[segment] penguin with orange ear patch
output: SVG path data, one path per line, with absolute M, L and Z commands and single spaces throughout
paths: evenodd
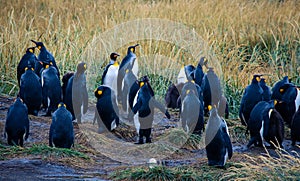
M 8 110 L 5 125 L 5 131 L 7 138 L 8 144 L 11 145 L 17 145 L 23 147 L 24 138 L 25 140 L 28 138 L 29 134 L 29 122 L 27 105 L 23 104 L 22 100 L 18 97 L 14 103 Z
M 244 91 L 240 106 L 239 112 L 239 116 L 243 125 L 247 125 L 250 117 L 250 114 L 255 105 L 259 102 L 263 100 L 263 90 L 259 84 L 261 75 L 254 75 L 252 80 L 251 84 L 246 87 Z
M 207 155 L 208 161 L 208 166 L 224 167 L 227 160 L 231 158 L 233 153 L 232 143 L 231 142 L 227 125 L 226 121 L 223 119 L 218 115 L 218 111 L 216 106 L 213 107 L 209 105 L 208 108 L 210 112 L 209 118 L 206 126 L 205 137 L 205 143 L 206 147 L 205 147 Z
M 61 96 L 62 92 L 61 87 L 60 80 L 57 74 L 57 70 L 53 65 L 46 63 L 44 63 L 44 68 L 41 74 L 41 78 L 43 97 L 43 107 L 48 109 L 47 110 L 46 116 L 51 116 L 51 112 L 52 113 L 56 110 L 57 106 L 61 100 Z
M 25 73 L 23 73 L 20 79 L 20 91 L 19 93 L 20 97 L 24 102 L 27 106 L 28 110 L 28 114 L 31 114 L 37 116 L 41 106 L 42 102 L 42 86 L 40 82 L 40 78 L 35 74 L 34 69 L 31 65 L 27 65 L 29 66 L 25 68 Z
M 94 124 L 96 120 L 98 124 L 98 133 L 101 133 L 114 130 L 119 124 L 119 110 L 117 104 L 115 95 L 113 91 L 110 87 L 101 85 L 94 92 L 95 96 L 97 99 L 96 108 L 97 108 L 95 112 L 94 122 Z
M 74 133 L 71 113 L 66 109 L 66 105 L 62 102 L 58 104 L 58 106 L 57 110 L 53 113 L 51 127 L 50 125 L 49 138 L 49 146 L 54 147 L 52 146 L 59 148 L 71 148 L 72 145 L 74 145 Z
M 57 70 L 57 74 L 59 78 L 60 76 L 59 70 L 56 64 L 55 58 L 53 56 L 46 48 L 43 43 L 44 42 L 39 42 L 32 40 L 31 40 L 36 46 L 36 48 L 40 50 L 40 52 L 38 56 L 38 60 L 35 65 L 35 71 L 39 76 L 41 72 L 41 70 L 43 67 L 43 63 L 45 63 L 52 64 Z
M 20 87 L 20 81 L 21 75 L 25 72 L 25 68 L 30 64 L 30 66 L 34 68 L 36 61 L 37 63 L 37 58 L 34 53 L 35 47 L 29 47 L 26 51 L 26 52 L 21 59 L 17 67 L 17 74 L 18 84 Z
M 265 141 L 270 144 L 272 148 L 274 143 L 276 145 L 278 141 L 280 147 L 282 147 L 282 143 L 284 136 L 283 137 L 284 131 L 284 125 L 283 120 L 279 113 L 275 110 L 275 106 L 278 102 L 276 100 L 272 100 L 267 102 L 265 101 L 261 101 L 257 104 L 255 106 L 251 112 L 250 117 L 248 124 L 248 130 L 250 131 L 250 135 L 251 137 L 249 142 L 247 146 L 248 148 L 253 144 L 256 146 L 261 146 L 265 145 Z M 271 142 L 272 140 L 273 144 Z
M 120 55 L 119 54 L 114 52 L 115 53 L 111 53 L 110 57 L 110 61 L 108 65 L 106 66 L 102 75 L 102 78 L 101 85 L 105 85 L 110 87 L 111 88 L 117 93 L 117 78 L 118 74 L 119 64 L 117 60 L 117 59 Z
M 124 77 L 126 72 L 125 71 L 130 67 L 132 70 L 133 74 L 137 77 L 138 77 L 138 65 L 137 58 L 135 52 L 137 46 L 139 46 L 139 44 L 136 44 L 136 45 L 128 47 L 127 54 L 123 59 L 119 67 L 117 79 L 117 95 L 118 101 L 121 101 L 122 97 L 122 92 Z

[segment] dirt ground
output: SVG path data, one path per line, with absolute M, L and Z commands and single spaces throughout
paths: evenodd
M 76 180 L 107 180 L 113 171 L 119 170 L 140 165 L 147 165 L 148 156 L 144 156 L 144 152 L 140 150 L 155 148 L 155 143 L 140 146 L 134 144 L 136 137 L 135 129 L 124 123 L 111 134 L 100 135 L 96 132 L 97 126 L 92 124 L 93 119 L 94 105 L 91 104 L 87 113 L 83 118 L 83 125 L 74 124 L 75 136 L 75 145 L 74 149 L 88 155 L 90 159 L 73 159 L 56 156 L 35 155 L 25 154 L 11 155 L 6 157 L 0 161 L 0 180 L 65 180 L 69 179 Z M 175 167 L 181 165 L 203 165 L 207 164 L 206 154 L 203 146 L 198 149 L 194 149 L 186 146 L 182 146 L 176 151 L 169 151 L 172 154 L 161 156 L 160 163 L 170 167 Z M 32 147 L 33 145 L 42 144 L 48 145 L 48 137 L 51 121 L 51 117 L 44 117 L 41 112 L 38 117 L 30 116 L 30 134 L 28 140 L 24 143 L 24 147 Z M 238 133 L 233 133 L 231 137 L 234 149 L 234 153 L 230 162 L 245 162 L 249 161 L 249 156 L 256 156 L 265 154 L 265 150 L 261 148 L 246 148 L 247 140 L 238 137 Z M 178 112 L 171 110 L 171 119 L 167 120 L 161 113 L 157 113 L 154 120 L 155 124 L 153 131 L 153 142 L 160 142 L 159 138 L 178 126 L 179 122 L 178 117 Z M 3 134 L 7 110 L 15 99 L 1 96 L 0 99 L 0 131 L 1 129 L 0 143 L 5 146 L 8 146 Z M 283 142 L 285 150 L 291 153 L 300 153 L 300 149 L 291 147 L 290 139 Z M 110 147 L 102 143 L 107 139 L 112 142 L 117 140 L 116 144 L 111 144 Z M 131 149 L 126 150 L 126 159 L 116 156 L 125 153 L 124 146 Z M 149 152 L 154 157 L 162 155 L 164 150 L 157 153 Z M 276 156 L 275 150 L 269 150 L 270 155 Z M 239 120 L 232 120 L 228 122 L 229 126 L 233 124 Z M 95 133 L 91 135 L 87 134 L 87 130 L 93 130 Z M 230 128 L 230 132 L 236 132 L 236 129 Z

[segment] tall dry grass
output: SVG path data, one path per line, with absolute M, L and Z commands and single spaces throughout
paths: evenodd
M 0 93 L 4 94 L 15 95 L 17 91 L 16 67 L 26 48 L 33 45 L 29 40 L 34 39 L 43 41 L 48 49 L 52 52 L 62 73 L 74 70 L 78 61 L 80 61 L 86 51 L 87 46 L 102 33 L 124 22 L 145 18 L 159 18 L 179 22 L 193 29 L 205 40 L 215 53 L 217 58 L 220 62 L 223 73 L 222 78 L 224 82 L 225 91 L 231 103 L 232 110 L 236 112 L 236 107 L 239 103 L 239 99 L 243 89 L 249 82 L 252 74 L 257 73 L 265 73 L 271 85 L 285 74 L 294 77 L 294 82 L 299 83 L 297 68 L 299 67 L 300 55 L 300 12 L 300 2 L 293 0 L 281 2 L 270 0 L 253 1 L 245 0 L 214 0 L 210 1 L 186 0 L 174 1 L 170 0 L 154 1 L 141 0 L 137 1 L 131 0 L 125 1 L 79 1 L 71 0 L 61 1 L 57 0 L 51 1 L 42 0 L 38 1 L 17 1 L 4 1 L 0 3 L 0 55 L 1 63 L 0 67 L 1 83 Z M 170 43 L 145 40 L 142 46 L 137 52 L 139 57 L 145 57 L 152 54 L 159 54 L 177 62 L 176 66 L 181 63 L 191 63 L 195 65 L 197 61 L 190 54 Z M 100 73 L 91 79 L 97 81 L 102 72 L 102 68 L 108 60 L 109 52 L 99 54 L 95 51 L 98 62 L 91 62 L 90 66 L 96 66 Z M 144 74 L 155 74 L 160 67 L 143 69 Z M 128 47 L 124 46 L 112 51 L 118 51 L 123 57 Z M 177 74 L 176 70 L 163 73 L 163 76 L 170 77 Z M 142 58 L 142 64 L 148 64 L 148 58 Z M 109 47 L 113 47 L 114 42 L 110 42 Z

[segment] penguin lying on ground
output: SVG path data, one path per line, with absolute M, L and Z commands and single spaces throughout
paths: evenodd
M 151 133 L 152 125 L 154 117 L 154 108 L 157 108 L 166 115 L 168 119 L 170 119 L 170 115 L 163 105 L 157 101 L 154 97 L 154 93 L 149 83 L 148 77 L 144 77 L 142 81 L 139 82 L 140 88 L 139 92 L 138 93 L 137 101 L 129 115 L 129 120 L 133 120 L 133 116 L 138 112 L 139 116 L 140 127 L 139 134 L 139 139 L 137 143 L 138 144 L 143 144 L 144 142 L 144 135 L 146 138 L 146 143 L 151 143 Z
M 40 77 L 41 70 L 43 67 L 43 63 L 45 63 L 52 64 L 57 70 L 57 74 L 60 79 L 60 75 L 59 70 L 56 64 L 55 60 L 53 56 L 46 48 L 42 42 L 38 42 L 33 40 L 31 40 L 36 46 L 40 51 L 39 55 L 38 56 L 38 60 L 35 65 L 35 71 Z
M 48 109 L 47 110 L 46 116 L 51 116 L 51 113 L 55 111 L 57 107 L 57 106 L 61 100 L 61 86 L 59 77 L 57 75 L 57 69 L 53 66 L 51 64 L 43 63 L 44 67 L 44 68 L 41 74 L 42 91 L 43 95 L 43 107 Z
M 241 101 L 239 112 L 239 116 L 242 124 L 245 125 L 247 125 L 250 117 L 250 114 L 255 105 L 259 102 L 262 101 L 263 97 L 262 99 L 263 90 L 260 86 L 259 83 L 260 79 L 260 75 L 254 75 L 252 80 L 251 84 L 246 87 L 243 94 Z
M 294 114 L 291 124 L 291 135 L 292 145 L 294 146 L 296 145 L 296 141 L 300 141 L 300 109 L 299 109 L 300 107 L 298 107 L 298 109 L 296 113 Z
M 119 67 L 119 65 L 117 61 L 117 57 L 120 56 L 119 54 L 115 53 L 111 53 L 110 57 L 110 61 L 108 65 L 106 66 L 102 75 L 101 85 L 105 85 L 108 86 L 117 94 L 117 79 Z
M 138 76 L 138 63 L 136 60 L 136 56 L 135 51 L 137 46 L 139 46 L 139 44 L 136 44 L 136 45 L 128 47 L 127 54 L 123 59 L 119 67 L 117 79 L 117 95 L 118 101 L 121 101 L 122 97 L 122 93 L 123 81 L 125 75 L 125 71 L 127 70 L 129 66 L 132 68 L 133 73 L 137 78 Z
M 276 106 L 276 110 L 281 114 L 284 120 L 287 124 L 290 127 L 292 119 L 293 116 L 298 109 L 300 104 L 300 91 L 294 84 L 290 83 L 287 83 L 282 86 L 281 86 L 279 91 L 281 95 L 281 98 Z
M 205 139 L 206 150 L 208 161 L 208 165 L 211 166 L 224 167 L 226 162 L 229 157 L 229 160 L 232 156 L 233 152 L 232 145 L 229 134 L 227 125 L 225 120 L 220 117 L 219 117 L 217 109 L 215 105 L 213 108 L 209 105 L 208 107 L 210 111 L 210 113 L 208 121 L 206 126 Z
M 88 95 L 86 85 L 86 79 L 85 72 L 87 68 L 87 67 L 86 63 L 82 62 L 77 65 L 77 70 L 72 77 L 69 78 L 65 93 L 65 95 L 63 99 L 63 101 L 66 105 L 68 110 L 71 112 L 73 120 L 77 119 L 77 123 L 81 123 L 81 118 L 82 114 L 81 111 L 81 107 L 83 107 L 83 113 L 84 115 L 87 111 L 88 107 Z
M 250 131 L 250 135 L 251 137 L 249 142 L 247 146 L 248 148 L 253 144 L 256 146 L 263 146 L 264 140 L 268 142 L 272 146 L 271 142 L 272 140 L 273 144 L 277 145 L 277 141 L 280 147 L 282 147 L 282 143 L 284 136 L 284 125 L 282 117 L 280 115 L 274 108 L 277 103 L 277 101 L 276 100 L 272 100 L 267 102 L 265 101 L 261 101 L 257 104 L 255 106 L 251 112 L 250 117 L 248 124 L 248 130 Z
M 53 147 L 54 146 L 58 148 L 71 148 L 72 145 L 74 145 L 74 133 L 71 113 L 67 110 L 65 105 L 62 102 L 58 104 L 58 109 L 53 113 L 52 118 L 52 122 L 50 127 L 49 136 L 49 146 Z
M 22 75 L 20 79 L 20 91 L 19 93 L 20 97 L 24 102 L 27 106 L 28 110 L 28 113 L 37 116 L 38 114 L 38 110 L 39 112 L 42 102 L 42 87 L 40 82 L 40 78 L 34 73 L 34 69 L 33 69 L 30 64 L 29 66 L 25 68 L 25 73 L 23 74 Z
M 108 131 L 106 130 L 111 131 L 116 128 L 119 124 L 119 110 L 117 104 L 115 95 L 113 91 L 110 87 L 101 85 L 94 92 L 95 96 L 97 99 L 96 108 L 98 109 L 95 111 L 94 124 L 96 120 L 98 124 L 98 133 L 102 133 Z
M 35 47 L 31 47 L 27 49 L 25 54 L 22 57 L 17 67 L 17 77 L 19 87 L 20 85 L 20 80 L 21 76 L 25 71 L 25 69 L 30 63 L 30 67 L 35 67 L 35 63 L 37 62 L 37 59 L 34 53 L 34 51 Z
M 5 128 L 5 132 L 7 137 L 7 141 L 9 145 L 17 145 L 23 147 L 23 142 L 25 138 L 26 141 L 29 135 L 29 124 L 28 111 L 26 105 L 22 103 L 21 99 L 18 97 L 14 103 L 8 110 L 6 119 Z
M 201 135 L 203 129 L 204 132 L 204 116 L 203 103 L 199 100 L 198 96 L 198 92 L 194 89 L 187 89 L 184 98 L 182 101 L 181 111 L 180 116 L 182 124 L 183 129 L 188 133 L 192 133 L 196 134 Z

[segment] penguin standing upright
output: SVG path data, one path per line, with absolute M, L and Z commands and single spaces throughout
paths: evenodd
M 299 109 L 300 107 L 298 107 L 298 109 L 296 113 L 294 114 L 291 124 L 291 135 L 292 145 L 294 146 L 296 145 L 296 141 L 300 141 L 300 109 Z
M 67 110 L 65 105 L 62 102 L 58 104 L 58 106 L 57 110 L 53 113 L 52 118 L 52 122 L 50 127 L 49 136 L 49 146 L 53 147 L 54 146 L 58 148 L 71 148 L 71 147 L 74 143 L 74 133 L 71 113 Z
M 65 74 L 62 78 L 62 97 L 64 98 L 66 95 L 66 91 L 69 79 L 74 75 L 74 72 L 69 72 Z
M 42 102 L 42 86 L 40 82 L 40 78 L 34 73 L 34 69 L 30 66 L 32 65 L 27 65 L 29 66 L 25 68 L 25 73 L 23 73 L 20 79 L 20 90 L 19 94 L 21 99 L 22 99 L 27 106 L 28 110 L 28 113 L 37 116 L 38 114 L 38 110 L 39 112 Z
M 206 128 L 205 139 L 206 150 L 208 161 L 208 165 L 213 166 L 224 167 L 226 162 L 229 157 L 229 160 L 232 156 L 233 151 L 227 125 L 225 120 L 220 117 L 219 117 L 217 109 L 215 105 L 213 108 L 209 105 L 208 107 L 210 111 L 210 113 Z
M 108 65 L 106 66 L 102 75 L 102 79 L 101 84 L 104 85 L 111 87 L 117 95 L 117 79 L 119 67 L 119 65 L 117 61 L 117 57 L 120 56 L 118 53 L 111 53 L 110 57 L 110 61 Z
M 185 95 L 183 100 L 182 100 L 180 117 L 182 124 L 183 129 L 188 133 L 192 133 L 196 134 L 201 135 L 202 130 L 204 130 L 204 124 L 203 103 L 199 100 L 198 96 L 198 92 L 194 89 L 187 89 Z
M 247 146 L 248 148 L 253 144 L 256 146 L 263 146 L 264 140 L 268 142 L 273 141 L 274 144 L 277 144 L 277 141 L 282 147 L 283 136 L 284 132 L 283 127 L 284 129 L 283 121 L 282 117 L 277 112 L 274 108 L 278 101 L 274 100 L 270 100 L 272 101 L 261 101 L 255 105 L 251 112 L 249 121 L 248 122 L 248 129 L 250 132 L 250 140 Z
M 136 56 L 135 51 L 137 46 L 139 46 L 139 44 L 136 44 L 136 45 L 128 47 L 127 54 L 123 59 L 119 67 L 119 69 L 117 79 L 117 97 L 118 101 L 121 101 L 122 97 L 122 90 L 121 92 L 123 85 L 123 81 L 125 74 L 126 69 L 128 69 L 128 67 L 132 67 L 133 74 L 137 77 L 138 77 L 138 63 L 136 59 Z
M 205 75 L 203 71 L 203 70 L 202 66 L 207 64 L 207 59 L 205 57 L 201 57 L 195 70 L 194 77 L 195 83 L 200 86 L 202 85 L 202 82 Z
M 5 132 L 7 135 L 7 141 L 9 145 L 17 145 L 23 147 L 23 142 L 25 138 L 26 141 L 29 135 L 29 124 L 28 111 L 26 105 L 22 103 L 21 99 L 18 97 L 14 103 L 8 110 L 6 119 L 5 128 Z
M 119 110 L 117 104 L 115 95 L 113 91 L 110 87 L 102 85 L 101 84 L 94 92 L 95 96 L 97 99 L 96 107 L 97 109 L 95 112 L 94 123 L 97 119 L 98 127 L 98 133 L 102 133 L 108 131 L 106 130 L 111 131 L 116 128 L 119 124 Z
M 275 83 L 271 90 L 272 92 L 271 99 L 273 100 L 277 99 L 275 100 L 281 100 L 282 98 L 282 93 L 280 91 L 281 87 L 285 84 L 288 84 L 289 83 L 289 79 L 288 76 L 284 76 L 286 77 L 283 77 L 283 79 Z
M 284 120 L 290 128 L 293 115 L 297 112 L 300 104 L 300 91 L 294 84 L 290 83 L 286 83 L 280 87 L 279 91 L 281 95 L 281 99 L 277 100 L 280 102 L 276 105 L 276 110 L 281 114 Z
M 47 110 L 46 116 L 51 116 L 51 113 L 55 111 L 57 107 L 61 100 L 61 87 L 60 80 L 57 74 L 57 69 L 53 66 L 51 64 L 43 63 L 44 67 L 41 74 L 41 78 L 43 97 L 43 107 L 48 109 Z
M 262 96 L 264 101 L 268 101 L 271 100 L 271 90 L 269 86 L 267 86 L 265 78 L 261 78 L 261 79 L 259 83 L 259 84 L 261 87 L 263 91 L 263 92 Z
M 143 144 L 144 142 L 144 137 L 146 137 L 146 143 L 151 143 L 151 133 L 152 125 L 154 117 L 154 110 L 155 106 L 157 108 L 166 115 L 169 120 L 170 116 L 168 112 L 161 103 L 158 102 L 154 97 L 154 93 L 148 81 L 148 77 L 144 77 L 142 81 L 139 82 L 140 88 L 139 93 L 138 91 L 137 101 L 129 115 L 129 119 L 132 120 L 134 115 L 138 112 L 139 116 L 140 127 L 139 134 L 139 139 L 137 143 L 138 144 Z
M 247 125 L 250 117 L 250 114 L 255 105 L 259 102 L 262 101 L 263 97 L 262 98 L 263 91 L 259 84 L 260 79 L 260 75 L 254 75 L 252 80 L 251 84 L 246 87 L 241 101 L 239 112 L 239 116 L 243 125 Z
M 86 63 L 82 62 L 77 65 L 77 70 L 73 76 L 68 80 L 68 82 L 65 95 L 63 99 L 65 104 L 66 104 L 67 108 L 71 113 L 74 121 L 76 118 L 78 123 L 81 123 L 81 115 L 82 117 L 81 107 L 83 107 L 83 113 L 84 115 L 87 111 L 88 107 L 88 95 L 86 85 L 86 79 L 85 72 L 87 68 L 87 67 Z
M 17 77 L 19 87 L 20 85 L 20 81 L 21 75 L 25 72 L 25 68 L 30 64 L 31 65 L 29 66 L 34 68 L 36 61 L 37 63 L 37 58 L 34 53 L 35 47 L 30 47 L 28 48 L 27 48 L 26 52 L 22 57 L 17 67 Z
M 40 77 L 41 71 L 41 70 L 43 67 L 43 63 L 45 63 L 52 64 L 57 70 L 57 74 L 60 79 L 60 75 L 59 70 L 56 64 L 55 60 L 53 56 L 46 48 L 42 42 L 38 42 L 33 40 L 31 40 L 36 46 L 40 51 L 39 55 L 38 56 L 38 60 L 35 65 L 35 71 Z

